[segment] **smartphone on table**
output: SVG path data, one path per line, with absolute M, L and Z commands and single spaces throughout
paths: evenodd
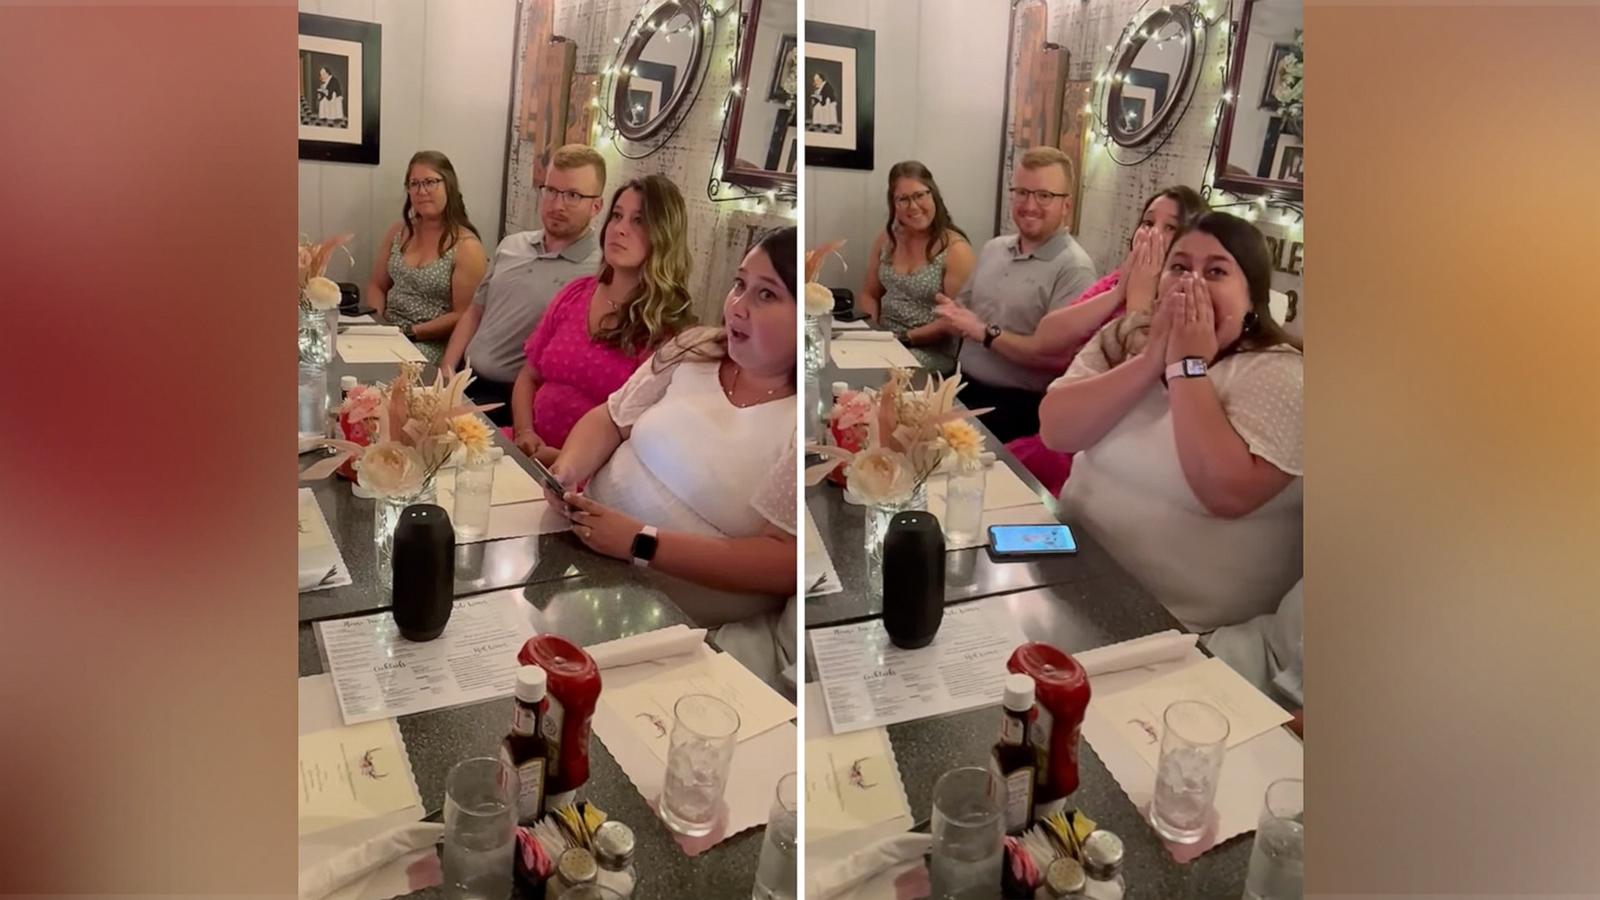
M 1033 524 L 993 525 L 988 528 L 989 539 L 988 548 L 991 557 L 998 561 L 1029 559 L 1075 554 L 1078 549 L 1071 531 L 1065 524 Z

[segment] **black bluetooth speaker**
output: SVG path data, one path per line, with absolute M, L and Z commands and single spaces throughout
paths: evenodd
M 938 518 L 925 511 L 908 511 L 896 514 L 890 522 L 884 539 L 883 560 L 883 621 L 890 639 L 896 646 L 907 649 L 923 648 L 933 640 L 942 620 L 944 604 L 944 538 Z
M 455 535 L 445 509 L 433 504 L 416 504 L 406 507 L 401 513 L 393 539 L 393 614 L 400 633 L 407 640 L 419 642 L 435 639 L 442 633 L 451 615 L 453 596 Z

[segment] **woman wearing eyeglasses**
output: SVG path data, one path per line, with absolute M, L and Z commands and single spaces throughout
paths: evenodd
M 367 302 L 388 322 L 400 328 L 432 365 L 439 362 L 456 323 L 466 309 L 486 269 L 486 254 L 465 209 L 456 172 L 446 156 L 436 151 L 418 151 L 409 162 L 405 182 L 406 196 L 401 219 L 388 230 L 381 246 L 388 245 L 388 256 L 377 259 L 367 290 Z
M 626 182 L 615 192 L 600 231 L 601 261 L 598 274 L 574 279 L 558 292 L 525 345 L 526 359 L 512 390 L 513 440 L 521 450 L 547 464 L 553 462 L 579 419 L 607 400 L 662 343 L 694 323 L 687 283 L 691 268 L 684 200 L 675 184 L 661 175 L 652 175 Z
M 955 226 L 931 172 L 919 161 L 904 161 L 893 165 L 888 176 L 888 220 L 873 244 L 870 257 L 878 263 L 867 272 L 860 307 L 877 324 L 893 333 L 911 352 L 922 367 L 946 374 L 954 372 L 957 332 L 951 324 L 935 314 L 936 298 L 941 292 L 953 296 L 962 288 L 973 268 L 975 256 L 964 232 Z

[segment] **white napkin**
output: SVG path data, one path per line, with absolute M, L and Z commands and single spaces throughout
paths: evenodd
M 1073 656 L 1090 677 L 1142 667 L 1183 658 L 1196 645 L 1197 635 L 1169 630 L 1078 653 Z
M 390 325 L 370 324 L 360 324 L 351 326 L 344 330 L 343 334 L 361 336 L 400 336 L 402 333 L 399 327 Z
M 834 862 L 821 862 L 808 858 L 804 897 L 825 900 L 863 900 L 895 897 L 893 881 L 906 871 L 923 864 L 922 858 L 931 851 L 932 835 L 917 833 L 903 833 L 883 839 Z
M 380 900 L 412 891 L 404 868 L 410 864 L 409 857 L 422 851 L 431 852 L 434 845 L 443 839 L 443 824 L 419 822 L 390 829 L 336 853 L 299 871 L 298 900 L 323 900 L 334 895 Z M 401 860 L 403 865 L 392 865 Z
M 864 319 L 845 321 L 834 319 L 833 324 L 834 332 L 870 329 L 870 323 Z
M 690 629 L 687 625 L 680 624 L 587 647 L 586 651 L 600 669 L 615 668 L 692 652 L 704 643 L 706 629 Z
M 837 341 L 841 340 L 862 341 L 896 341 L 894 334 L 886 331 L 864 330 L 849 330 L 843 333 L 835 334 L 833 339 Z

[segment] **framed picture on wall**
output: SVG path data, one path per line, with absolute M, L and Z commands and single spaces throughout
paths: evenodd
M 781 38 L 775 66 L 769 87 L 768 100 L 786 104 L 797 92 L 796 78 L 796 36 L 792 34 L 784 34 Z
M 1279 142 L 1272 169 L 1274 180 L 1303 183 L 1303 145 L 1298 138 L 1288 135 L 1283 135 Z
M 1281 106 L 1274 95 L 1283 77 L 1283 66 L 1289 59 L 1294 47 L 1288 43 L 1277 43 L 1272 46 L 1261 98 L 1258 108 L 1276 110 Z
M 376 165 L 379 161 L 381 25 L 300 12 L 298 35 L 299 125 L 299 159 Z
M 797 141 L 797 133 L 794 125 L 790 125 L 786 128 L 783 140 L 781 155 L 778 164 L 778 170 L 787 173 L 795 173 Z
M 810 21 L 806 21 L 805 83 L 805 102 L 803 123 L 806 164 L 827 167 L 871 170 L 874 166 L 874 69 L 875 35 L 873 31 Z
M 629 100 L 628 112 L 632 124 L 641 125 L 654 119 L 660 112 L 663 100 L 673 96 L 678 76 L 677 67 L 652 61 L 640 60 L 634 64 L 632 77 L 628 80 Z

